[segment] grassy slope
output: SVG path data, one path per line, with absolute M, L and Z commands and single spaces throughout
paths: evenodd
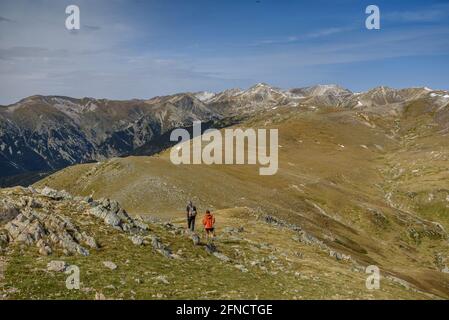
M 350 255 L 363 264 L 375 264 L 429 292 L 445 296 L 449 293 L 449 279 L 447 275 L 437 271 L 434 261 L 436 253 L 447 252 L 447 240 L 433 234 L 435 226 L 430 222 L 417 217 L 421 214 L 424 219 L 437 220 L 446 213 L 436 214 L 422 210 L 411 212 L 386 200 L 386 194 L 396 188 L 391 173 L 400 156 L 405 161 L 412 161 L 411 150 L 403 138 L 411 129 L 404 125 L 406 132 L 395 132 L 393 122 L 377 116 L 367 117 L 355 112 L 333 112 L 332 110 L 300 113 L 288 108 L 281 108 L 268 114 L 263 114 L 246 123 L 248 127 L 268 127 L 279 128 L 279 148 L 280 168 L 275 177 L 259 176 L 257 166 L 174 166 L 169 159 L 168 152 L 152 157 L 133 157 L 122 159 L 114 159 L 103 163 L 74 166 L 61 171 L 39 182 L 37 186 L 48 185 L 55 188 L 68 190 L 76 194 L 88 195 L 93 192 L 95 197 L 106 196 L 119 200 L 131 213 L 148 214 L 172 218 L 182 216 L 186 201 L 192 197 L 202 212 L 206 207 L 221 209 L 245 206 L 257 211 L 278 216 L 299 225 L 337 250 Z M 422 187 L 433 188 L 435 179 L 447 187 L 447 182 L 427 175 L 427 181 L 415 181 Z M 402 195 L 410 185 L 405 181 L 398 193 Z M 438 141 L 428 145 L 431 150 L 438 145 Z M 436 163 L 428 163 L 429 167 L 436 168 Z M 407 119 L 408 126 L 416 122 Z
M 408 290 L 399 284 L 383 278 L 381 285 L 382 290 L 369 291 L 365 287 L 366 274 L 353 268 L 350 262 L 337 262 L 325 253 L 307 245 L 292 240 L 293 232 L 286 229 L 276 228 L 257 220 L 244 207 L 216 212 L 219 224 L 234 227 L 245 226 L 244 231 L 237 234 L 229 234 L 218 228 L 219 237 L 216 242 L 219 249 L 235 261 L 231 263 L 224 263 L 206 253 L 203 246 L 195 246 L 183 236 L 170 233 L 162 225 L 151 224 L 151 232 L 160 236 L 163 242 L 170 245 L 174 252 L 179 252 L 182 259 L 178 260 L 168 259 L 155 252 L 149 247 L 139 247 L 132 245 L 129 239 L 115 230 L 103 228 L 95 234 L 103 248 L 91 251 L 90 257 L 65 257 L 57 252 L 51 257 L 39 257 L 34 248 L 14 246 L 8 254 L 9 265 L 5 277 L 4 290 L 9 293 L 8 297 L 15 299 L 93 299 L 97 293 L 102 293 L 107 299 L 207 299 L 211 298 L 222 299 L 349 299 L 391 299 L 398 297 L 409 299 L 426 299 L 428 295 Z M 65 285 L 66 274 L 46 271 L 46 264 L 53 259 L 62 259 L 71 265 L 76 265 L 80 268 L 81 290 L 66 290 Z M 74 214 L 69 216 L 76 222 L 95 223 L 85 216 Z M 113 272 L 103 266 L 102 261 L 113 261 L 119 267 Z M 242 272 L 235 267 L 237 263 L 245 266 L 250 271 Z M 165 276 L 169 284 L 163 283 L 154 279 L 158 276 Z M 72 211 L 72 208 L 59 208 L 64 212 Z M 252 265 L 250 261 L 258 261 L 258 265 Z

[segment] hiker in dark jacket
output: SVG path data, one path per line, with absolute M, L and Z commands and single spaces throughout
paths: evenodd
M 195 206 L 193 204 L 190 200 L 186 208 L 187 215 L 187 219 L 188 229 L 191 229 L 189 230 L 194 231 L 195 225 L 195 220 L 197 212 L 197 210 Z

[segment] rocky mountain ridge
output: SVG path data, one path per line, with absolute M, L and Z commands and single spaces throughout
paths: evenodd
M 355 93 L 335 85 L 321 85 L 304 88 L 284 90 L 260 83 L 246 90 L 236 89 L 227 90 L 219 93 L 202 92 L 194 93 L 183 93 L 143 100 L 112 101 L 114 100 L 86 98 L 78 99 L 59 96 L 31 96 L 11 105 L 0 107 L 0 177 L 29 174 L 35 172 L 52 171 L 75 164 L 102 160 L 113 157 L 124 156 L 145 152 L 149 155 L 166 147 L 170 130 L 179 127 L 190 127 L 195 120 L 213 123 L 226 118 L 248 116 L 285 106 L 307 110 L 325 107 L 335 107 L 345 109 L 364 109 L 377 108 L 382 112 L 387 108 L 386 112 L 402 112 L 403 107 L 412 102 L 425 100 L 430 109 L 448 114 L 449 95 L 447 91 L 432 90 L 428 88 L 393 89 L 385 87 L 379 87 L 363 93 Z M 9 179 L 7 183 L 9 185 L 24 179 Z

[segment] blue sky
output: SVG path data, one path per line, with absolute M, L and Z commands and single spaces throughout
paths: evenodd
M 355 91 L 362 91 L 380 85 L 396 87 L 426 86 L 438 89 L 449 89 L 449 1 L 341 1 L 208 0 L 195 1 L 97 0 L 0 0 L 0 104 L 9 104 L 32 94 L 53 94 L 80 97 L 85 96 L 116 99 L 143 98 L 185 91 L 218 91 L 234 87 L 246 88 L 260 81 L 286 88 L 321 84 L 336 83 Z M 65 7 L 71 4 L 79 5 L 81 13 L 81 29 L 75 33 L 65 29 Z M 381 30 L 367 30 L 365 26 L 365 8 L 372 3 L 379 6 L 381 14 Z

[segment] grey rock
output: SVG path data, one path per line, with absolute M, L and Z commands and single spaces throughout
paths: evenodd
M 54 261 L 50 261 L 47 265 L 47 270 L 50 271 L 60 272 L 64 272 L 68 266 L 68 265 L 65 261 L 53 260 Z
M 170 283 L 166 277 L 166 276 L 163 275 L 159 275 L 159 276 L 152 278 L 158 282 L 162 283 L 167 285 L 170 284 Z
M 339 260 L 337 261 L 343 260 L 343 255 L 341 253 L 331 250 L 329 252 L 329 256 L 333 257 L 337 260 Z
M 16 218 L 19 213 L 19 210 L 16 208 L 11 204 L 10 204 L 3 202 L 4 203 L 0 203 L 0 223 L 6 223 Z
M 0 248 L 3 247 L 5 247 L 9 242 L 9 238 L 7 234 L 2 232 L 0 229 Z
M 151 244 L 153 248 L 164 256 L 168 258 L 173 258 L 171 250 L 161 242 L 159 238 L 155 236 L 152 236 L 151 243 Z
M 52 249 L 48 246 L 44 246 L 39 248 L 39 254 L 43 256 L 47 256 L 52 254 Z
M 89 213 L 101 219 L 105 219 L 108 214 L 108 211 L 102 207 L 100 206 L 95 206 L 89 210 Z
M 82 239 L 89 247 L 94 249 L 98 249 L 99 247 L 96 240 L 91 236 L 90 236 L 85 232 L 83 232 L 82 235 Z
M 103 261 L 103 265 L 109 269 L 111 270 L 115 270 L 117 269 L 117 265 L 114 263 L 110 261 Z
M 134 220 L 134 223 L 136 227 L 142 230 L 146 230 L 145 231 L 149 230 L 149 226 L 145 223 L 142 221 L 138 220 Z
M 192 239 L 194 245 L 199 245 L 200 243 L 200 238 L 196 233 L 192 233 L 191 235 L 191 239 Z
M 114 200 L 110 200 L 109 207 L 110 211 L 114 213 L 118 213 L 121 208 L 118 202 Z
M 227 256 L 223 254 L 218 252 L 214 252 L 213 255 L 222 261 L 227 263 L 231 261 L 231 259 Z
M 205 250 L 210 254 L 215 254 L 213 253 L 217 252 L 217 250 L 216 246 L 212 243 L 208 243 L 205 247 Z
M 73 198 L 72 197 L 68 192 L 64 191 L 66 190 L 58 191 L 48 187 L 45 187 L 39 192 L 43 195 L 55 200 L 61 200 L 65 199 L 69 200 Z
M 248 270 L 245 266 L 238 264 L 239 265 L 234 265 L 234 267 L 238 269 L 242 272 L 246 272 L 244 273 L 248 272 Z
M 244 228 L 242 227 L 234 228 L 236 227 L 225 227 L 223 230 L 224 233 L 240 233 L 244 231 Z
M 107 214 L 107 215 L 104 219 L 104 221 L 105 223 L 114 227 L 117 226 L 119 226 L 121 222 L 120 218 L 118 217 L 116 213 L 111 212 Z
M 135 235 L 130 238 L 133 244 L 139 246 L 143 245 L 144 241 L 143 237 Z
M 157 250 L 162 249 L 164 246 L 161 241 L 160 241 L 158 237 L 154 236 L 151 239 L 151 243 L 153 248 Z

